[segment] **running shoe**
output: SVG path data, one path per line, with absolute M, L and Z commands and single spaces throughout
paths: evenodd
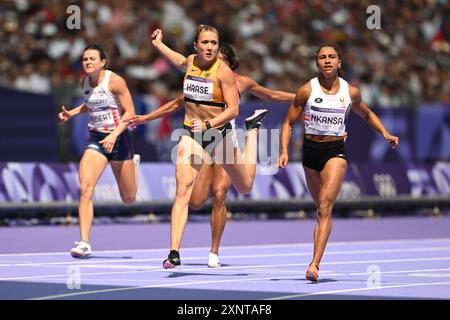
M 247 130 L 252 129 L 259 128 L 261 124 L 263 119 L 266 115 L 268 111 L 267 109 L 257 109 L 252 116 L 249 117 L 245 119 L 245 122 Z
M 75 242 L 75 247 L 70 250 L 70 253 L 72 257 L 77 258 L 85 258 L 91 255 L 92 253 L 91 245 L 87 242 L 85 241 L 81 241 L 79 242 Z
M 165 269 L 169 269 L 174 268 L 177 266 L 181 265 L 181 262 L 179 252 L 175 250 L 171 250 L 168 256 L 168 258 L 163 261 L 163 266 Z
M 139 154 L 134 154 L 133 158 L 133 162 L 134 162 L 136 166 L 138 166 L 140 162 L 141 158 Z
M 213 268 L 220 268 L 221 266 L 218 255 L 211 252 L 210 251 L 208 258 L 208 267 Z

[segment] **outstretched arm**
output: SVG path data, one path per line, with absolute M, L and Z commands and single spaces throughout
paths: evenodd
M 152 45 L 167 59 L 180 71 L 185 72 L 187 67 L 187 58 L 181 54 L 173 50 L 166 45 L 162 42 L 163 36 L 161 29 L 157 29 L 151 34 L 152 41 Z
M 59 124 L 62 124 L 69 120 L 73 117 L 82 113 L 84 113 L 88 111 L 88 110 L 87 106 L 83 103 L 77 107 L 70 110 L 66 110 L 65 106 L 61 106 L 61 112 L 59 112 L 58 116 Z M 85 78 L 81 78 L 79 82 L 80 88 L 82 88 L 85 80 Z
M 259 98 L 267 101 L 280 102 L 289 102 L 293 101 L 295 97 L 294 93 L 287 92 L 279 90 L 273 90 L 265 87 L 261 85 L 256 81 L 250 77 L 241 75 L 237 75 L 236 80 L 239 90 L 242 93 L 246 91 L 255 96 Z
M 352 102 L 352 110 L 368 123 L 369 126 L 382 135 L 385 140 L 392 145 L 392 149 L 394 149 L 398 146 L 399 138 L 390 134 L 385 128 L 383 124 L 376 114 L 363 102 L 361 97 L 360 90 L 356 87 L 350 85 L 350 94 Z
M 66 106 L 61 106 L 61 111 L 58 115 L 59 123 L 62 124 L 69 120 L 73 117 L 82 113 L 84 113 L 88 111 L 87 107 L 84 103 L 79 106 L 70 110 L 68 110 L 64 107 Z
M 184 95 L 180 95 L 180 96 L 160 106 L 155 110 L 144 115 L 136 115 L 132 117 L 124 118 L 121 120 L 124 122 L 140 124 L 156 119 L 169 115 L 181 109 L 184 105 Z
M 286 168 L 288 161 L 288 148 L 291 137 L 292 131 L 292 127 L 294 124 L 300 117 L 303 111 L 304 106 L 308 99 L 310 95 L 311 91 L 310 83 L 308 83 L 299 88 L 296 95 L 289 108 L 286 116 L 283 122 L 281 133 L 281 139 L 280 154 L 279 158 L 277 162 L 277 167 L 282 168 Z

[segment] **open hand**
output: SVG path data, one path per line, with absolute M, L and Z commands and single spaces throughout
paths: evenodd
M 194 132 L 202 132 L 203 130 L 203 122 L 198 119 L 193 119 L 190 121 L 191 125 L 191 130 Z
M 104 140 L 99 141 L 99 142 L 103 147 L 106 152 L 107 153 L 111 153 L 113 149 L 114 145 L 116 141 L 116 137 L 114 135 L 110 134 L 103 139 Z
M 131 116 L 127 116 L 122 118 L 122 123 L 135 124 L 141 124 L 147 122 L 143 115 L 133 115 Z

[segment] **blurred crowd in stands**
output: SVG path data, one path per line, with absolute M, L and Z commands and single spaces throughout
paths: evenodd
M 146 95 L 148 99 L 163 101 L 178 95 L 182 76 L 152 48 L 149 35 L 157 27 L 162 28 L 165 42 L 174 49 L 186 55 L 192 53 L 196 25 L 201 23 L 215 26 L 220 31 L 221 42 L 234 44 L 240 59 L 239 73 L 251 76 L 260 83 L 271 88 L 294 91 L 304 82 L 316 74 L 314 56 L 319 45 L 326 43 L 335 44 L 340 50 L 345 79 L 361 87 L 363 97 L 369 106 L 386 107 L 416 107 L 424 103 L 450 104 L 450 2 L 446 0 L 411 0 L 385 1 L 379 3 L 381 28 L 370 30 L 366 23 L 371 14 L 365 11 L 374 1 L 270 0 L 261 1 L 249 0 L 151 0 L 91 0 L 71 1 L 49 0 L 15 0 L 0 2 L 0 85 L 43 94 L 53 94 L 59 104 L 71 105 L 71 100 L 80 93 L 76 90 L 81 72 L 81 54 L 87 43 L 98 43 L 104 47 L 109 55 L 109 68 L 124 76 L 133 94 Z M 71 5 L 79 6 L 81 29 L 68 29 L 67 21 L 73 12 L 67 9 Z

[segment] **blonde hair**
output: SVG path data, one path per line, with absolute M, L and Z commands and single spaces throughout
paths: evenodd
M 219 33 L 217 29 L 215 27 L 208 25 L 201 24 L 196 27 L 196 32 L 195 41 L 193 42 L 197 42 L 199 37 L 200 33 L 206 31 L 211 31 L 217 33 L 217 34 L 219 38 Z

